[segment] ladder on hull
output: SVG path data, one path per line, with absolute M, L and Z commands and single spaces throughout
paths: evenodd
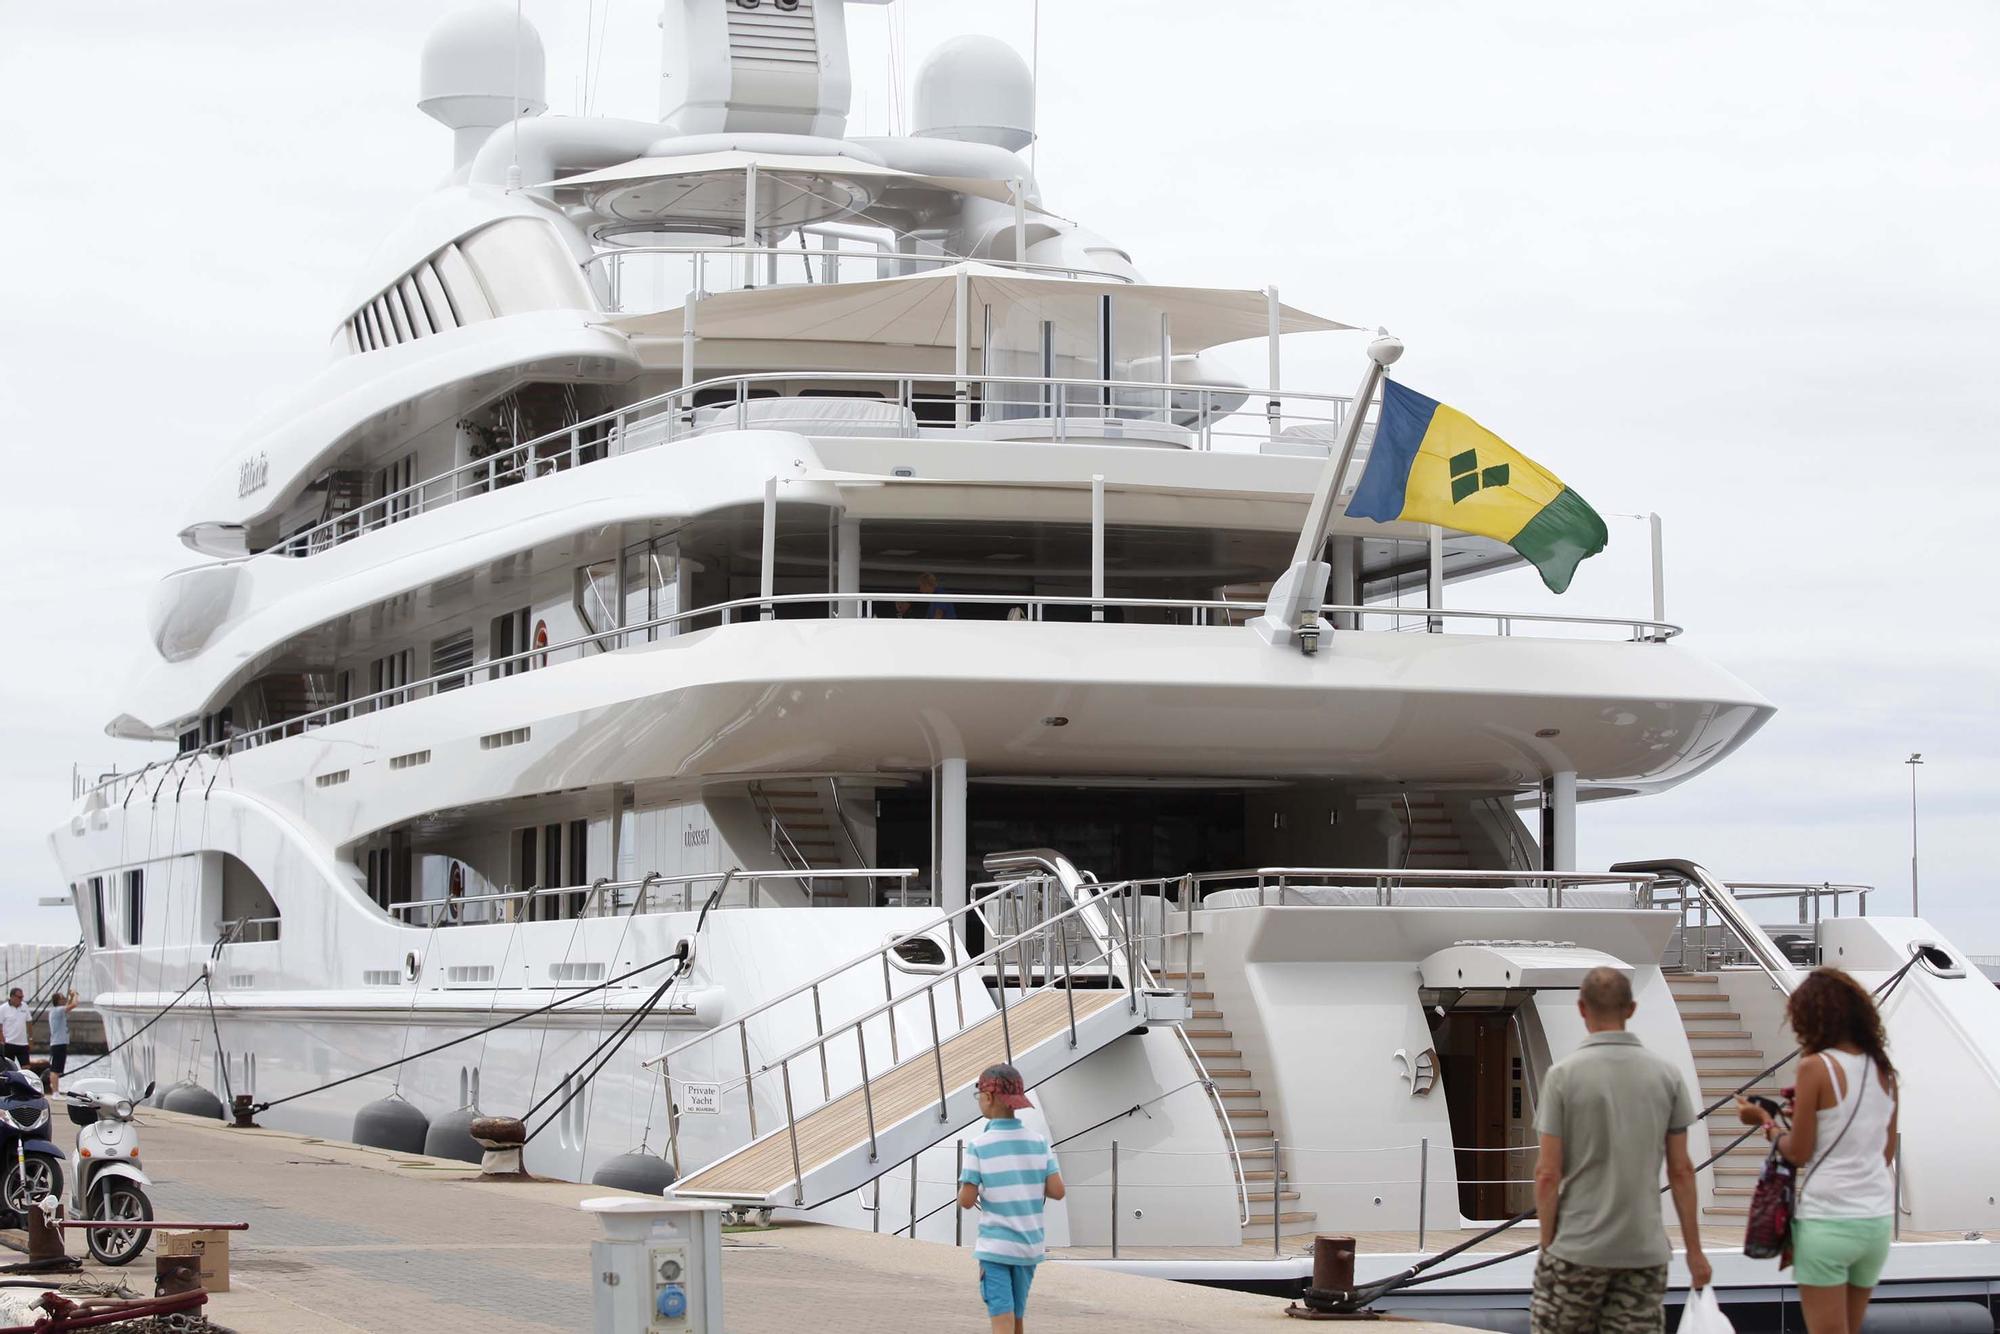
M 1187 1019 L 1184 993 L 1154 985 L 1140 949 L 1141 886 L 1133 882 L 1103 886 L 1071 878 L 1056 895 L 1023 896 L 1032 912 L 1003 890 L 934 919 L 655 1058 L 666 1081 L 675 1059 L 713 1069 L 720 1051 L 741 1052 L 743 1074 L 720 1092 L 743 1101 L 750 1113 L 749 1141 L 682 1178 L 672 1194 L 766 1207 L 810 1208 L 853 1191 L 977 1119 L 976 1079 L 987 1066 L 1010 1061 L 1030 1084 L 1039 1083 L 1135 1031 Z M 812 1038 L 753 1069 L 748 1026 L 771 1027 L 774 1011 L 791 1004 L 798 1023 L 810 1016 Z M 884 1002 L 829 1027 L 823 1016 L 823 993 L 852 996 L 862 979 L 879 977 Z M 961 927 L 976 916 L 989 947 L 970 958 L 960 951 Z M 757 1126 L 758 1092 L 783 1109 L 782 1123 L 760 1135 Z M 907 971 L 927 950 L 922 977 L 898 995 L 891 981 L 892 969 Z M 888 1067 L 870 1073 L 870 1050 L 888 1045 Z M 998 1003 L 989 1013 L 967 1013 L 967 995 Z M 914 1014 L 922 1031 L 918 1043 L 897 1040 Z M 852 1060 L 856 1076 L 834 1082 L 828 1071 Z M 940 1013 L 957 1009 L 958 1028 L 941 1027 Z M 816 1070 L 811 1090 L 799 1075 Z

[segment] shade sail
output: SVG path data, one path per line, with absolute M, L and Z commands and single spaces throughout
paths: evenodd
M 921 347 L 954 347 L 957 339 L 957 293 L 962 275 L 966 290 L 970 346 L 980 347 L 983 321 L 977 314 L 990 305 L 998 318 L 1025 308 L 1063 328 L 1095 330 L 1101 297 L 1112 297 L 1113 318 L 1166 315 L 1177 354 L 1269 334 L 1269 300 L 1263 292 L 1083 280 L 967 261 L 919 274 L 864 282 L 772 287 L 714 294 L 696 303 L 693 325 L 698 336 L 710 339 L 858 342 Z M 685 323 L 682 309 L 606 320 L 605 326 L 634 336 L 681 337 Z M 1279 333 L 1346 330 L 1357 327 L 1281 305 Z

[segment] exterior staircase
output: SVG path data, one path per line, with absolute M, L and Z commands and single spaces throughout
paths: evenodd
M 771 835 L 773 850 L 794 870 L 852 869 L 865 865 L 865 859 L 839 807 L 838 791 L 833 778 L 797 778 L 760 781 L 751 785 L 750 796 Z M 825 890 L 814 884 L 809 892 L 845 896 L 849 893 L 848 881 L 829 881 Z
M 1772 1058 L 1756 1045 L 1714 974 L 1668 973 L 1670 991 L 1684 1025 L 1692 1049 L 1699 1087 L 1698 1110 L 1733 1091 L 1737 1086 L 1769 1065 Z M 1719 1158 L 1712 1170 L 1713 1188 L 1703 1214 L 1714 1217 L 1747 1217 L 1749 1200 L 1768 1149 L 1762 1137 L 1754 1137 Z M 1710 1142 L 1718 1147 L 1741 1132 L 1726 1108 L 1710 1118 Z M 1785 1075 L 1780 1071 L 1754 1086 L 1748 1091 L 1776 1098 Z
M 1405 814 L 1409 841 L 1406 868 L 1411 869 L 1472 869 L 1471 857 L 1451 813 L 1436 793 L 1409 793 L 1406 806 L 1401 798 L 1396 803 L 1400 813 Z
M 1278 1160 L 1277 1135 L 1258 1088 L 1212 991 L 1200 989 L 1204 973 L 1167 970 L 1154 973 L 1163 986 L 1178 987 L 1193 983 L 1188 995 L 1194 1010 L 1183 1031 L 1214 1083 L 1234 1137 L 1248 1195 L 1249 1219 L 1243 1232 L 1246 1244 L 1271 1239 L 1274 1223 L 1283 1235 L 1296 1235 L 1313 1231 L 1317 1213 L 1292 1207 L 1302 1194 L 1284 1183 L 1290 1174 L 1289 1165 Z

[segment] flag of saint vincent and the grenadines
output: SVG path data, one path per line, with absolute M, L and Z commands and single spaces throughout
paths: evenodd
M 1384 522 L 1400 520 L 1441 526 L 1506 542 L 1537 568 L 1546 587 L 1558 594 L 1567 590 L 1578 563 L 1605 548 L 1609 536 L 1601 516 L 1563 482 L 1462 413 L 1392 381 L 1384 380 L 1380 418 L 1364 473 L 1345 513 Z

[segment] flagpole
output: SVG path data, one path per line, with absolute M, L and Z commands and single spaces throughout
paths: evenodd
M 1399 359 L 1405 347 L 1401 341 L 1383 332 L 1368 346 L 1368 365 L 1344 422 L 1338 448 L 1332 451 L 1315 488 L 1290 568 L 1275 582 L 1263 614 L 1249 623 L 1266 642 L 1276 645 L 1296 644 L 1305 652 L 1317 651 L 1316 636 L 1323 625 L 1318 615 L 1332 570 L 1321 556 L 1338 513 L 1341 487 L 1353 458 L 1367 411 L 1386 370 Z M 1313 632 L 1311 646 L 1299 633 L 1302 628 Z

